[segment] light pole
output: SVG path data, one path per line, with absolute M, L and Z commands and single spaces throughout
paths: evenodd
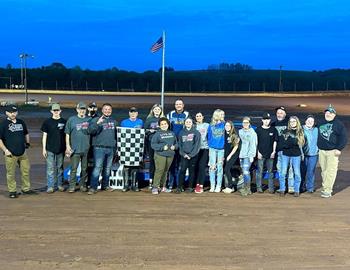
M 279 91 L 281 92 L 283 90 L 282 83 L 282 67 L 284 66 L 280 65 L 280 69 L 279 80 Z
M 27 58 L 34 58 L 34 56 L 30 54 L 25 53 L 21 53 L 19 56 L 20 57 L 21 69 L 21 84 L 22 88 L 24 85 L 25 93 L 25 104 L 29 103 L 28 102 L 28 97 L 27 80 Z

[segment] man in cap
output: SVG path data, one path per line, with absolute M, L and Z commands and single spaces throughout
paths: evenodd
M 18 112 L 17 106 L 10 105 L 5 108 L 5 112 L 7 117 L 0 125 L 0 147 L 4 153 L 5 159 L 6 172 L 7 184 L 10 198 L 18 198 L 15 175 L 16 166 L 19 165 L 21 173 L 21 178 L 22 184 L 21 186 L 22 194 L 37 194 L 31 189 L 30 176 L 30 165 L 26 150 L 30 145 L 30 139 L 26 124 L 22 120 L 17 118 Z
M 283 136 L 282 134 L 285 129 L 287 129 L 288 125 L 288 121 L 287 116 L 286 109 L 284 106 L 280 106 L 275 109 L 276 113 L 276 121 L 271 124 L 272 126 L 276 128 L 278 135 L 277 143 L 276 148 L 277 158 L 275 158 L 274 163 L 278 172 L 279 176 L 282 172 L 282 150 Z M 288 192 L 290 193 L 294 193 L 294 176 L 293 171 L 291 166 L 289 166 L 288 175 Z
M 324 111 L 324 117 L 325 119 L 319 126 L 318 146 L 319 150 L 319 161 L 321 169 L 322 184 L 321 197 L 325 198 L 329 198 L 332 196 L 333 188 L 336 179 L 339 159 L 341 152 L 347 144 L 347 134 L 346 129 L 344 125 L 340 120 L 336 118 L 336 111 L 334 107 L 330 104 Z
M 98 117 L 97 111 L 98 109 L 97 104 L 95 102 L 91 102 L 88 106 L 87 111 L 88 109 L 88 116 L 92 118 L 92 119 L 96 117 Z
M 135 191 L 139 191 L 137 179 L 136 180 L 137 176 L 138 167 L 134 166 L 124 166 L 124 182 L 125 182 L 123 190 L 125 192 L 129 190 L 129 182 L 131 182 L 131 190 Z M 129 117 L 128 119 L 124 119 L 121 123 L 121 127 L 132 128 L 143 128 L 144 124 L 142 120 L 138 118 L 138 111 L 136 107 L 131 107 L 129 110 Z
M 95 165 L 93 150 L 92 143 L 92 135 L 90 138 L 90 147 L 88 153 L 88 166 L 87 170 L 88 174 L 87 182 L 86 184 L 89 189 L 90 185 L 91 179 L 93 169 Z M 96 103 L 94 102 L 90 102 L 87 108 L 87 114 L 90 118 L 90 122 L 91 121 L 94 119 L 99 117 L 98 111 L 98 107 Z
M 109 190 L 109 179 L 111 171 L 113 159 L 116 147 L 116 135 L 117 122 L 111 117 L 112 113 L 112 105 L 108 103 L 102 104 L 102 116 L 91 120 L 89 128 L 89 132 L 92 137 L 92 142 L 95 164 L 91 177 L 90 188 L 88 194 L 90 195 L 95 194 L 97 190 L 99 177 L 102 171 L 102 177 L 101 190 Z
M 87 179 L 87 158 L 90 145 L 90 136 L 88 132 L 89 122 L 90 118 L 86 116 L 86 104 L 83 102 L 79 102 L 76 107 L 77 115 L 73 116 L 69 118 L 66 124 L 65 130 L 66 138 L 66 155 L 70 157 L 70 161 L 71 169 L 69 183 L 69 192 L 74 194 L 77 180 L 77 169 L 80 162 L 81 164 L 80 191 L 85 192 L 87 191 L 86 183 Z
M 256 171 L 256 178 L 257 192 L 261 193 L 263 192 L 262 185 L 262 178 L 264 166 L 265 164 L 269 175 L 268 182 L 268 189 L 270 194 L 274 193 L 273 170 L 273 162 L 275 157 L 278 135 L 276 128 L 271 126 L 271 117 L 269 113 L 264 113 L 262 116 L 262 125 L 255 130 L 257 135 L 258 143 L 257 147 L 258 151 L 257 155 L 258 159 L 257 166 L 259 167 Z
M 139 119 L 138 116 L 138 111 L 136 107 L 131 107 L 129 110 L 129 117 L 128 119 L 124 119 L 121 123 L 121 127 L 136 128 L 143 128 L 144 125 L 143 120 Z
M 41 130 L 43 132 L 42 139 L 42 154 L 46 161 L 47 192 L 48 193 L 53 193 L 55 190 L 64 191 L 63 184 L 63 167 L 64 155 L 66 147 L 64 129 L 65 131 L 66 120 L 61 117 L 61 108 L 58 103 L 54 103 L 51 107 L 51 111 L 52 117 L 46 119 L 42 125 Z

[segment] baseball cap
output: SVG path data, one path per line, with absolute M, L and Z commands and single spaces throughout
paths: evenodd
M 77 105 L 77 109 L 86 109 L 86 104 L 83 102 L 79 102 Z
M 135 107 L 131 107 L 129 110 L 129 112 L 137 112 L 137 108 Z
M 286 112 L 286 110 L 284 106 L 280 106 L 276 108 L 275 111 L 277 112 L 279 110 L 284 110 L 282 111 Z
M 56 110 L 60 110 L 60 105 L 57 103 L 53 103 L 51 107 L 52 112 L 53 111 Z
M 262 119 L 266 120 L 264 119 L 271 119 L 271 117 L 269 113 L 265 112 L 264 114 L 263 112 Z
M 336 113 L 336 111 L 332 104 L 329 104 L 327 108 L 326 107 L 325 112 L 328 111 L 331 113 L 337 114 Z
M 19 111 L 18 110 L 18 108 L 14 105 L 9 105 L 5 107 L 5 111 L 11 113 Z
M 90 108 L 96 108 L 97 106 L 98 105 L 94 102 L 92 102 L 87 106 Z

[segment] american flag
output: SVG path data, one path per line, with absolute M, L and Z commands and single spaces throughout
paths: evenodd
M 151 50 L 152 53 L 155 53 L 156 52 L 163 47 L 163 39 L 161 36 L 152 46 L 150 50 Z

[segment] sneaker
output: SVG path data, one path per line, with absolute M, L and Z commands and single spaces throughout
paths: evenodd
M 25 195 L 38 195 L 38 193 L 36 191 L 32 190 L 24 191 L 22 189 L 22 194 Z
M 201 185 L 197 185 L 195 189 L 195 193 L 199 194 L 205 192 L 203 190 L 203 186 Z
M 288 191 L 289 194 L 294 194 L 294 188 L 289 188 Z
M 80 192 L 87 192 L 88 191 L 87 187 L 83 186 L 80 187 Z
M 332 194 L 330 193 L 323 192 L 322 194 L 321 192 L 321 197 L 324 198 L 328 198 L 332 197 Z
M 47 189 L 47 193 L 50 194 L 54 193 L 54 189 L 51 187 Z
M 263 193 L 263 189 L 260 187 L 258 187 L 257 190 L 258 193 Z
M 90 188 L 87 194 L 89 195 L 93 195 L 97 193 L 98 192 L 94 189 Z
M 215 190 L 214 186 L 213 188 L 212 186 L 209 191 L 211 193 L 213 193 Z
M 223 191 L 223 193 L 228 194 L 232 193 L 234 190 L 230 188 L 227 187 L 221 191 Z
M 300 195 L 300 193 L 298 192 L 294 192 L 294 197 L 299 197 Z
M 65 191 L 63 190 L 65 190 L 63 186 L 58 186 L 58 191 L 63 192 Z
M 75 188 L 69 188 L 68 191 L 70 193 L 75 193 Z
M 128 187 L 124 187 L 122 190 L 122 192 L 126 192 L 130 190 L 129 189 Z
M 177 188 L 175 193 L 177 194 L 181 194 L 182 190 L 181 188 Z
M 140 190 L 138 187 L 134 187 L 133 186 L 132 191 L 137 192 L 141 191 Z
M 152 188 L 152 194 L 154 195 L 158 195 L 159 194 L 158 189 L 159 188 Z
M 268 190 L 269 195 L 270 194 L 274 194 L 276 192 L 273 190 Z
M 13 198 L 18 198 L 18 196 L 17 192 L 10 192 L 9 194 L 9 198 L 15 199 Z
M 214 191 L 216 193 L 220 193 L 221 192 L 221 188 L 220 187 L 216 187 Z

